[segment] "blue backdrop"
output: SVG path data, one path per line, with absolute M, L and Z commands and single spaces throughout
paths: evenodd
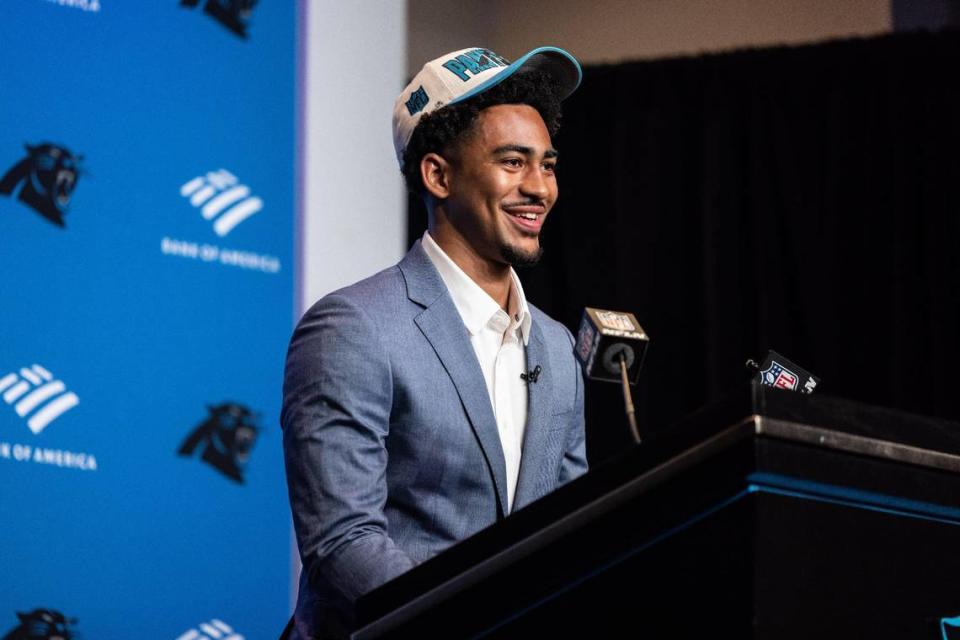
M 294 139 L 297 36 L 294 2 L 263 2 L 239 12 L 226 0 L 123 2 L 115 0 L 18 0 L 0 8 L 0 405 L 0 638 L 19 627 L 22 618 L 76 618 L 67 628 L 85 638 L 265 638 L 277 636 L 289 614 L 290 528 L 277 419 L 284 354 L 293 312 Z

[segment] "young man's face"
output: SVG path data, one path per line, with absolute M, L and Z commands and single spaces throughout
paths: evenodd
M 476 254 L 485 261 L 518 266 L 535 263 L 541 254 L 539 234 L 546 217 L 556 201 L 558 194 L 555 170 L 557 152 L 552 147 L 549 133 L 542 118 L 532 106 L 511 104 L 489 107 L 480 113 L 471 130 L 450 158 L 449 193 L 446 203 L 446 211 L 450 223 Z

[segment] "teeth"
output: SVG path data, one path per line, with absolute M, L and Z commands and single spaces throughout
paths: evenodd
M 530 213 L 522 213 L 518 215 L 520 217 L 528 220 L 535 221 L 537 218 L 536 214 Z

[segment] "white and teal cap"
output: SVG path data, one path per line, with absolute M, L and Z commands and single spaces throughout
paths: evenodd
M 464 101 L 493 87 L 521 70 L 542 70 L 555 77 L 560 88 L 560 99 L 565 99 L 579 86 L 582 76 L 580 65 L 572 55 L 562 49 L 550 46 L 535 48 L 512 63 L 489 49 L 478 47 L 467 48 L 447 54 L 427 63 L 401 93 L 395 104 L 393 116 L 394 144 L 398 160 L 402 167 L 404 151 L 421 117 L 444 106 Z

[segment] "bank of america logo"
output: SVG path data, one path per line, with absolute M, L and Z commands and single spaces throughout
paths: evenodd
M 225 236 L 246 219 L 263 209 L 263 201 L 258 197 L 252 195 L 249 187 L 239 183 L 238 178 L 224 168 L 193 179 L 182 186 L 180 192 L 183 197 L 188 197 L 192 206 L 200 208 L 202 217 L 206 220 L 213 220 L 213 230 L 221 237 Z
M 243 636 L 234 632 L 234 630 L 227 624 L 217 619 L 214 619 L 207 622 L 200 624 L 197 629 L 192 629 L 179 636 L 176 640 L 206 640 L 210 639 L 219 640 L 244 640 Z
M 50 372 L 37 363 L 28 368 L 24 367 L 17 372 L 12 372 L 0 378 L 0 392 L 5 403 L 13 406 L 15 412 L 22 418 L 27 418 L 27 425 L 34 434 L 38 434 L 52 422 L 71 409 L 79 404 L 79 399 L 75 393 L 67 391 L 64 382 L 55 379 Z

